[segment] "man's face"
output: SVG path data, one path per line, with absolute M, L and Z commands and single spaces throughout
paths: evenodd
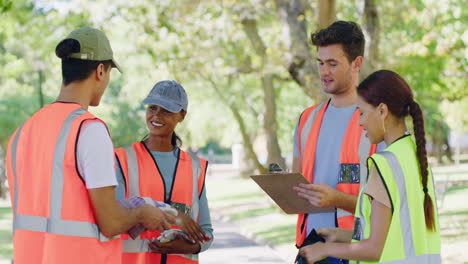
M 347 58 L 341 44 L 333 44 L 331 45 L 318 47 L 318 53 L 319 73 L 324 91 L 329 94 L 339 94 L 346 93 L 353 85 L 353 71 L 352 69 L 356 60 L 350 63 Z

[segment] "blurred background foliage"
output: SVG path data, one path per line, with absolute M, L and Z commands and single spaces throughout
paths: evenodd
M 314 0 L 164 0 L 160 1 L 138 0 L 60 1 L 0 0 L 0 156 L 4 153 L 9 137 L 17 127 L 42 106 L 53 102 L 61 86 L 60 61 L 54 54 L 56 44 L 72 30 L 82 26 L 92 26 L 104 30 L 110 39 L 116 58 L 124 70 L 124 74 L 113 71 L 110 85 L 99 107 L 89 109 L 108 123 L 116 148 L 141 139 L 146 133 L 142 100 L 157 81 L 168 79 L 178 80 L 186 89 L 189 96 L 188 118 L 177 128 L 177 132 L 184 141 L 183 148 L 194 151 L 205 150 L 208 145 L 217 146 L 217 152 L 234 144 L 241 144 L 249 167 L 263 172 L 266 163 L 274 161 L 283 164 L 292 151 L 292 138 L 297 119 L 303 109 L 326 98 L 321 92 L 316 69 L 316 49 L 310 46 L 309 34 L 335 20 L 352 20 L 361 24 L 367 39 L 366 60 L 362 78 L 373 71 L 384 68 L 396 71 L 409 82 L 424 110 L 431 155 L 439 162 L 452 160 L 448 140 L 450 130 L 460 133 L 468 132 L 467 46 L 468 38 L 467 28 L 468 10 L 461 0 L 412 0 L 390 1 L 360 0 L 350 1 Z

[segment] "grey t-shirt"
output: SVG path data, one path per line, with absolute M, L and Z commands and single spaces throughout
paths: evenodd
M 334 188 L 337 186 L 340 167 L 340 153 L 344 136 L 352 115 L 356 109 L 355 105 L 349 107 L 337 108 L 331 105 L 330 103 L 325 112 L 318 136 L 317 146 L 314 167 L 314 179 L 313 183 L 324 183 Z M 329 212 L 325 213 L 319 213 L 309 214 L 307 218 L 307 235 L 312 229 L 316 229 L 326 227 L 335 227 L 335 212 Z M 299 152 L 297 144 L 298 130 L 297 125 L 294 137 L 294 157 L 299 159 Z
M 172 185 L 174 177 L 175 168 L 177 161 L 178 154 L 180 150 L 179 148 L 174 148 L 174 150 L 169 152 L 165 152 L 151 151 L 151 154 L 155 160 L 162 176 L 164 180 L 166 191 L 166 199 L 169 199 L 170 192 Z M 213 232 L 210 215 L 206 193 L 206 189 L 204 185 L 202 192 L 199 203 L 199 216 L 198 223 L 209 237 L 213 237 Z M 116 196 L 117 200 L 125 199 L 125 185 L 124 178 L 121 172 L 120 164 L 117 163 L 117 176 L 118 186 L 116 189 Z M 213 240 L 212 241 L 202 244 L 200 252 L 207 250 L 210 246 Z

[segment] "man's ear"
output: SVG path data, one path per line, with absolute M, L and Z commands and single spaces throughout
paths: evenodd
M 100 81 L 104 79 L 105 73 L 106 72 L 105 69 L 104 64 L 100 63 L 97 67 L 95 73 L 96 77 L 97 78 L 95 79 Z
M 352 63 L 352 65 L 353 71 L 358 72 L 359 72 L 362 66 L 364 58 L 362 57 L 364 56 L 357 56 Z

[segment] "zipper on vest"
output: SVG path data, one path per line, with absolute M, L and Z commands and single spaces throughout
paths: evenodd
M 167 264 L 167 254 L 162 254 L 161 259 L 161 264 Z

